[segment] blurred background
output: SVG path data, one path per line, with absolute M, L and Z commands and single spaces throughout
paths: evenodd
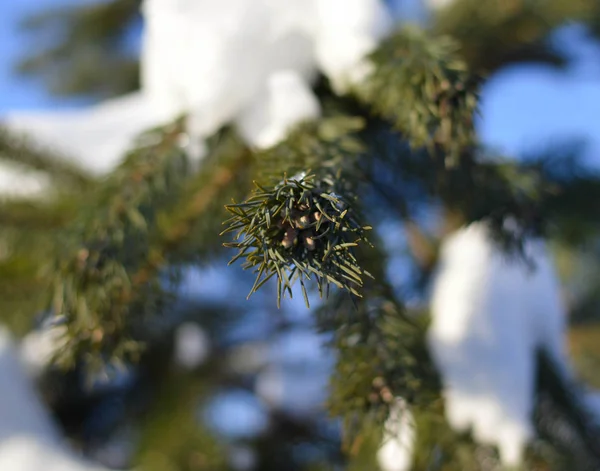
M 67 374 L 52 367 L 38 378 L 38 390 L 71 446 L 106 467 L 123 470 L 139 462 L 147 470 L 328 470 L 332 463 L 345 463 L 340 453 L 340 423 L 323 412 L 336 356 L 327 345 L 332 336 L 317 333 L 313 312 L 320 307 L 316 297 L 308 310 L 301 296 L 275 308 L 275 288 L 269 284 L 247 301 L 245 297 L 252 287 L 253 277 L 238 270 L 224 268 L 227 255 L 199 268 L 187 268 L 170 316 L 154 327 L 158 333 L 136 367 L 128 366 L 109 376 L 95 378 L 91 388 L 78 368 Z M 17 111 L 71 109 L 87 106 L 137 89 L 141 26 L 139 2 L 124 0 L 18 0 L 0 4 L 0 116 Z M 501 68 L 485 81 L 477 130 L 484 143 L 513 159 L 526 159 L 560 147 L 575 148 L 591 166 L 600 168 L 600 47 L 580 24 L 570 24 L 553 31 L 551 43 L 569 59 L 564 67 L 524 62 Z M 571 316 L 569 343 L 578 374 L 594 387 L 600 386 L 600 266 L 594 256 L 600 254 L 600 247 L 587 247 L 579 253 L 558 244 L 553 247 Z M 405 239 L 396 230 L 382 230 L 379 234 L 394 255 L 388 270 L 394 289 L 404 292 L 413 282 L 415 265 Z M 417 1 L 390 0 L 388 4 L 404 22 L 424 22 L 425 6 Z M 43 316 L 33 322 L 6 320 L 17 332 L 26 333 L 43 322 Z M 415 309 L 424 301 L 422 292 L 404 293 Z M 30 355 L 38 357 L 37 345 Z

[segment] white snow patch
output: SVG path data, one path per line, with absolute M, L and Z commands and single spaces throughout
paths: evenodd
M 103 175 L 113 170 L 122 160 L 125 154 L 133 145 L 136 137 L 142 132 L 160 123 L 147 98 L 143 93 L 133 93 L 85 109 L 35 112 L 12 112 L 3 117 L 2 123 L 11 131 L 31 136 L 39 146 L 45 147 L 95 175 Z
M 0 470 L 15 471 L 102 471 L 109 471 L 85 462 L 70 452 L 62 442 L 58 431 L 35 391 L 32 381 L 25 372 L 18 355 L 18 351 L 11 338 L 10 332 L 0 325 L 0 389 L 1 393 L 0 410 Z
M 525 445 L 533 434 L 531 421 L 534 399 L 534 382 L 536 349 L 542 347 L 552 356 L 564 373 L 568 374 L 564 342 L 566 316 L 552 262 L 542 241 L 534 240 L 527 242 L 525 252 L 535 265 L 533 270 L 517 258 L 507 258 L 491 240 L 488 227 L 483 223 L 475 223 L 452 234 L 442 243 L 440 260 L 432 294 L 431 308 L 432 322 L 428 335 L 429 346 L 443 379 L 447 419 L 454 429 L 464 431 L 471 428 L 476 441 L 497 446 L 504 464 L 511 466 L 521 464 Z
M 50 185 L 50 181 L 47 176 L 39 172 L 31 171 L 9 162 L 2 162 L 0 165 L 0 192 L 3 196 L 12 197 L 34 197 L 39 196 L 49 189 Z
M 34 439 L 29 436 L 16 436 L 0 441 L 0 469 L 14 471 L 109 471 L 108 468 L 96 466 L 69 454 L 60 447 L 49 444 L 45 442 Z
M 382 443 L 377 453 L 377 460 L 381 471 L 409 471 L 412 465 L 414 445 L 416 434 L 414 418 L 409 410 L 405 401 L 401 398 L 397 398 L 391 407 L 389 416 L 384 425 L 384 435 Z
M 2 400 L 0 402 L 0 444 L 14 436 L 25 436 L 54 443 L 58 442 L 58 432 L 43 406 L 34 389 L 32 381 L 28 378 L 20 361 L 17 348 L 13 342 L 10 332 L 0 325 L 0 388 Z M 0 469 L 10 469 L 10 468 L 0 466 Z
M 20 356 L 23 363 L 28 372 L 34 377 L 40 374 L 48 365 L 53 357 L 65 343 L 67 339 L 65 338 L 66 327 L 62 326 L 56 326 L 32 331 L 23 338 L 20 344 Z
M 320 116 L 319 104 L 310 87 L 320 68 L 329 78 L 340 93 L 364 77 L 369 68 L 363 59 L 389 31 L 393 22 L 391 14 L 380 0 L 238 0 L 146 0 L 142 8 L 145 21 L 142 43 L 141 72 L 142 90 L 86 109 L 56 112 L 14 112 L 5 117 L 2 123 L 11 130 L 23 132 L 86 169 L 100 175 L 108 173 L 122 161 L 125 152 L 132 147 L 135 138 L 144 130 L 170 122 L 183 115 L 188 115 L 189 153 L 199 161 L 204 155 L 203 140 L 227 123 L 237 123 L 249 144 L 261 148 L 271 147 L 286 137 L 289 129 L 303 121 Z M 11 185 L 12 174 L 0 167 L 0 193 L 15 192 L 15 185 Z M 37 179 L 32 181 L 33 189 L 23 189 L 27 194 L 39 191 Z
M 364 58 L 390 30 L 393 18 L 380 0 L 258 0 L 251 2 L 244 0 L 146 0 L 143 10 L 146 21 L 142 58 L 142 84 L 159 111 L 166 117 L 190 112 L 190 128 L 193 135 L 204 137 L 212 134 L 225 123 L 234 121 L 246 109 L 246 116 L 241 117 L 241 126 L 251 143 L 264 147 L 272 145 L 284 136 L 286 128 L 317 113 L 316 100 L 308 88 L 320 68 L 329 77 L 339 92 L 345 91 L 347 82 L 362 79 L 365 69 Z M 282 108 L 280 98 L 286 90 L 290 93 L 286 108 Z M 277 125 L 284 130 L 266 132 L 279 119 Z M 254 117 L 264 123 L 251 126 Z
M 239 117 L 237 123 L 242 137 L 252 146 L 262 149 L 270 148 L 285 139 L 291 129 L 296 125 L 304 121 L 318 118 L 321 112 L 319 103 L 309 86 L 298 73 L 291 71 L 282 71 L 273 74 L 267 81 L 266 85 Z
M 364 80 L 371 70 L 371 64 L 365 60 L 366 56 L 375 50 L 380 40 L 387 36 L 391 31 L 394 24 L 393 16 L 380 0 L 316 0 L 317 24 L 316 56 L 319 68 L 328 76 L 332 83 L 334 90 L 338 93 L 346 93 L 348 89 Z

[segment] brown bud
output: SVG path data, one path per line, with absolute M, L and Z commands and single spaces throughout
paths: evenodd
M 296 243 L 297 239 L 298 232 L 294 229 L 290 227 L 286 229 L 283 239 L 281 243 L 284 248 L 288 249 L 290 248 Z
M 394 399 L 394 397 L 391 391 L 388 387 L 384 387 L 381 391 L 380 394 L 384 402 L 385 401 L 387 403 L 391 403 Z
M 312 232 L 308 234 L 303 234 L 303 241 L 305 246 L 309 251 L 313 251 L 316 247 L 316 243 L 312 236 Z
M 94 344 L 100 344 L 102 341 L 104 336 L 104 332 L 99 328 L 97 328 L 92 332 L 91 339 Z
M 384 378 L 380 377 L 377 377 L 373 379 L 372 384 L 376 389 L 380 389 L 384 387 L 385 386 L 385 382 Z
M 296 222 L 296 227 L 303 229 L 307 228 L 310 224 L 311 223 L 310 219 L 308 215 L 304 215 L 297 219 Z

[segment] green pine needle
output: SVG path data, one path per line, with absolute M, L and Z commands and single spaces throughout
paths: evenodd
M 447 162 L 452 165 L 456 164 L 463 150 L 476 144 L 474 117 L 478 107 L 477 78 L 469 70 L 458 54 L 459 46 L 449 36 L 432 39 L 424 32 L 415 28 L 406 28 L 384 42 L 371 58 L 376 66 L 366 83 L 356 90 L 358 97 L 384 118 L 391 121 L 403 134 L 413 147 L 426 147 L 430 152 L 437 147 L 447 155 Z
M 234 241 L 223 245 L 239 250 L 229 264 L 245 257 L 243 269 L 253 269 L 257 276 L 249 297 L 276 274 L 278 281 L 278 307 L 286 293 L 292 298 L 292 286 L 298 280 L 307 306 L 310 306 L 306 281 L 316 279 L 320 296 L 328 293 L 330 283 L 359 297 L 364 277 L 372 276 L 359 266 L 352 250 L 360 243 L 368 243 L 364 233 L 372 228 L 362 225 L 348 200 L 333 191 L 336 179 L 328 178 L 317 179 L 314 174 L 302 175 L 291 178 L 285 177 L 281 183 L 271 188 L 266 188 L 256 183 L 256 190 L 243 204 L 232 204 L 225 207 L 233 216 L 225 222 L 228 226 L 222 234 L 235 233 Z

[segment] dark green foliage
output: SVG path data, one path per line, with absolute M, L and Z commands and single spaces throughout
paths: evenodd
M 309 303 L 305 282 L 315 277 L 321 297 L 328 292 L 330 283 L 359 297 L 359 289 L 363 284 L 362 277 L 371 275 L 359 266 L 352 250 L 358 244 L 367 242 L 364 233 L 371 227 L 361 225 L 351 202 L 347 202 L 347 192 L 343 197 L 338 194 L 338 182 L 342 181 L 339 175 L 322 177 L 317 180 L 315 175 L 300 175 L 292 178 L 285 177 L 281 183 L 271 189 L 258 186 L 250 198 L 241 204 L 230 205 L 226 208 L 234 215 L 228 222 L 229 226 L 225 233 L 237 231 L 236 241 L 225 245 L 240 250 L 230 263 L 242 258 L 247 259 L 242 268 L 253 268 L 257 276 L 251 294 L 257 290 L 272 277 L 277 275 L 278 289 L 278 306 L 282 297 L 287 293 L 292 297 L 292 287 L 296 279 L 300 284 L 308 307 Z
M 438 148 L 443 153 L 449 166 L 456 164 L 462 153 L 475 144 L 474 119 L 477 105 L 476 80 L 470 73 L 458 52 L 458 44 L 449 37 L 431 38 L 418 29 L 405 29 L 386 41 L 372 56 L 376 68 L 364 85 L 357 89 L 358 97 L 376 112 L 393 123 L 414 148 L 427 147 L 431 154 Z
M 228 469 L 225 449 L 212 432 L 199 425 L 194 414 L 189 412 L 199 407 L 206 396 L 202 383 L 198 378 L 189 378 L 184 375 L 170 373 L 167 378 L 169 383 L 159 387 L 154 403 L 154 408 L 150 410 L 144 427 L 145 432 L 140 444 L 141 453 L 136 460 L 143 469 L 149 471 L 164 471 L 175 469 L 190 471 L 208 471 Z M 164 430 L 176 430 L 177 433 L 164 434 Z
M 360 121 L 349 118 L 343 119 L 332 117 L 315 124 L 308 124 L 298 130 L 285 142 L 258 156 L 263 180 L 271 183 L 264 186 L 258 183 L 252 195 L 243 203 L 228 205 L 227 210 L 234 215 L 227 221 L 228 227 L 223 233 L 236 232 L 235 241 L 224 245 L 240 250 L 231 263 L 244 257 L 243 269 L 252 268 L 257 275 L 251 294 L 273 277 L 277 278 L 278 306 L 283 295 L 292 295 L 292 284 L 299 281 L 307 306 L 309 302 L 306 282 L 314 278 L 321 296 L 329 292 L 330 283 L 359 297 L 364 276 L 371 276 L 361 268 L 353 254 L 353 248 L 360 243 L 368 243 L 364 232 L 371 228 L 362 224 L 352 187 L 344 171 L 364 149 L 353 134 L 361 125 Z M 291 172 L 296 168 L 312 168 L 315 174 L 302 173 L 289 177 L 274 173 L 283 163 Z
M 553 29 L 571 21 L 583 20 L 587 22 L 597 9 L 597 3 L 592 0 L 575 0 L 567 2 L 562 0 L 491 0 L 484 2 L 476 0 L 456 0 L 452 7 L 441 11 L 435 18 L 434 30 L 439 33 L 452 35 L 461 45 L 462 55 L 473 71 L 488 74 L 510 64 L 538 62 L 560 66 L 564 65 L 567 59 L 548 43 L 548 35 Z
M 243 194 L 246 183 L 231 184 L 247 175 L 244 171 L 250 155 L 234 136 L 225 132 L 210 141 L 211 153 L 202 172 L 192 175 L 185 151 L 180 145 L 181 124 L 177 123 L 170 127 L 149 132 L 140 138 L 139 146 L 110 177 L 102 181 L 88 180 L 86 185 L 62 185 L 70 191 L 40 202 L 7 201 L 2 209 L 9 256 L 2 259 L 1 264 L 7 275 L 7 293 L 23 293 L 22 284 L 33 291 L 27 296 L 11 294 L 3 299 L 16 316 L 32 316 L 37 311 L 48 310 L 67 325 L 67 342 L 59 359 L 63 365 L 72 365 L 75 359 L 84 357 L 95 370 L 107 361 L 120 362 L 139 355 L 149 318 L 168 308 L 175 283 L 165 290 L 163 282 L 178 264 L 186 263 L 204 253 L 215 253 L 222 216 L 219 212 L 225 202 L 234 195 Z M 38 165 L 36 154 L 12 153 L 12 156 L 27 155 L 22 163 L 46 170 L 60 182 L 67 178 L 78 183 L 86 181 L 73 170 L 50 158 L 47 165 Z M 14 318 L 15 325 L 23 325 L 27 318 Z M 69 193 L 78 190 L 76 199 Z M 200 218 L 205 212 L 213 215 Z M 23 231 L 31 231 L 24 238 Z
M 561 374 L 557 374 L 557 365 L 550 355 L 541 350 L 538 354 L 537 371 L 537 398 L 534 416 L 540 439 L 546 443 L 547 449 L 553 450 L 559 462 L 552 463 L 552 469 L 557 471 L 569 468 L 585 470 L 595 470 L 600 468 L 600 444 L 598 437 L 600 426 L 591 419 L 594 413 L 585 406 L 583 392 L 578 389 L 577 385 L 571 384 Z
M 139 347 L 135 343 L 119 340 L 118 335 L 133 321 L 129 315 L 130 305 L 135 305 L 136 314 L 142 318 L 160 308 L 162 291 L 156 278 L 158 266 L 156 258 L 165 256 L 155 254 L 150 245 L 150 229 L 155 223 L 155 216 L 162 206 L 175 196 L 175 189 L 180 188 L 188 170 L 185 154 L 177 145 L 176 140 L 180 132 L 176 127 L 154 137 L 160 143 L 152 145 L 143 145 L 129 156 L 113 176 L 100 187 L 90 203 L 102 207 L 102 211 L 90 211 L 90 207 L 84 205 L 77 225 L 70 227 L 63 237 L 76 239 L 76 251 L 57 252 L 57 265 L 52 268 L 54 297 L 52 305 L 55 315 L 67 319 L 70 354 L 82 348 L 89 353 L 112 353 L 117 358 L 126 358 L 135 353 Z M 118 343 L 114 344 L 115 333 Z
M 386 230 L 423 238 L 430 269 L 435 264 L 435 245 L 444 232 L 413 230 L 443 207 L 448 228 L 479 219 L 491 220 L 497 240 L 510 250 L 518 249 L 525 235 L 548 235 L 570 256 L 587 257 L 590 264 L 583 272 L 588 283 L 599 272 L 588 254 L 597 253 L 600 177 L 579 163 L 580 149 L 555 148 L 533 160 L 518 161 L 493 154 L 479 144 L 473 124 L 478 104 L 478 90 L 489 74 L 511 63 L 537 61 L 564 66 L 566 59 L 548 45 L 548 36 L 558 27 L 575 18 L 598 23 L 598 2 L 590 0 L 459 0 L 438 14 L 431 30 L 400 29 L 373 54 L 374 69 L 367 82 L 350 96 L 336 97 L 322 80 L 315 88 L 325 113 L 323 119 L 297 127 L 278 147 L 252 153 L 228 127 L 211 138 L 201 168 L 194 172 L 183 147 L 181 122 L 148 132 L 114 172 L 100 180 L 17 137 L 0 133 L 0 159 L 44 174 L 54 185 L 43 200 L 0 200 L 0 308 L 4 320 L 24 333 L 39 314 L 64 322 L 67 342 L 58 359 L 83 376 L 108 361 L 137 371 L 142 378 L 128 392 L 119 426 L 130 421 L 142 430 L 136 457 L 145 470 L 227 470 L 228 441 L 197 418 L 196 411 L 214 396 L 231 389 L 252 393 L 257 373 L 233 373 L 228 360 L 238 341 L 230 335 L 242 320 L 257 326 L 274 301 L 291 292 L 295 280 L 308 301 L 312 279 L 323 296 L 332 282 L 337 288 L 315 314 L 318 329 L 327 337 L 336 361 L 330 384 L 329 412 L 343 423 L 343 441 L 323 424 L 322 411 L 300 417 L 277 408 L 268 409 L 269 430 L 244 442 L 257 453 L 260 471 L 372 470 L 389 408 L 400 396 L 409 406 L 418 431 L 413 470 L 487 471 L 498 467 L 497 452 L 451 430 L 445 420 L 440 381 L 426 346 L 427 309 L 407 307 L 408 290 L 393 289 L 389 278 L 390 260 L 401 255 L 377 238 Z M 122 46 L 138 19 L 139 0 L 114 0 L 60 11 L 31 20 L 26 29 L 39 37 L 61 27 L 66 34 L 45 41 L 21 64 L 24 72 L 42 77 L 55 93 L 103 97 L 137 88 L 137 59 Z M 535 420 L 540 438 L 531 448 L 527 470 L 580 469 L 598 453 L 574 400 L 541 360 L 540 401 Z M 181 267 L 214 263 L 225 266 L 221 223 L 227 216 L 226 206 L 232 216 L 225 232 L 239 235 L 228 244 L 254 273 L 254 284 L 235 271 L 234 289 L 260 291 L 245 305 L 229 298 L 225 304 L 183 303 L 178 291 Z M 186 373 L 171 365 L 172 349 L 161 344 L 178 324 L 191 318 L 208 330 L 216 345 L 206 365 Z M 93 402 L 83 386 L 71 390 L 59 408 L 66 424 L 85 420 L 68 405 Z M 598 298 L 593 286 L 571 306 L 581 322 L 597 320 Z M 278 333 L 294 327 L 285 305 L 271 317 L 269 327 Z M 522 232 L 505 230 L 509 220 L 519 221 Z M 418 266 L 423 288 L 430 273 Z

